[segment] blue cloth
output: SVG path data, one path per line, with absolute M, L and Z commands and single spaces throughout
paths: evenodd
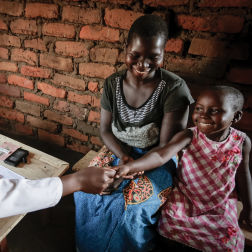
M 76 243 L 77 247 L 80 252 L 102 252 L 107 251 L 111 252 L 142 251 L 147 251 L 153 248 L 155 239 L 157 235 L 155 228 L 159 215 L 158 210 L 161 204 L 159 193 L 172 186 L 172 175 L 175 170 L 177 162 L 175 157 L 163 166 L 147 172 L 142 176 L 134 180 L 124 180 L 120 185 L 118 189 L 109 195 L 95 195 L 78 192 L 74 193 L 74 197 L 76 209 Z M 126 204 L 125 198 L 126 192 L 128 187 L 133 188 L 134 199 Z M 140 157 L 148 151 L 137 148 L 133 148 L 133 152 L 131 156 L 135 159 Z M 143 189 L 134 188 L 134 185 L 139 185 L 141 178 L 145 178 L 144 188 L 147 183 L 149 189 L 143 196 Z M 140 202 L 136 201 L 139 199 L 137 192 L 145 199 Z M 119 159 L 115 158 L 112 165 L 118 165 Z

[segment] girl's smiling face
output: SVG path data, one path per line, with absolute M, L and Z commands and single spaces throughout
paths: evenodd
M 234 120 L 238 111 L 236 112 L 234 111 L 233 104 L 229 97 L 223 92 L 218 92 L 209 90 L 202 93 L 197 100 L 193 113 L 192 118 L 195 125 L 203 133 L 210 139 L 216 141 L 222 141 L 228 137 L 229 133 L 229 128 Z
M 145 80 L 150 79 L 154 77 L 157 69 L 161 66 L 163 62 L 164 54 L 165 39 L 161 36 L 157 36 L 148 38 L 144 38 L 139 36 L 135 34 L 131 40 L 131 42 L 127 45 L 126 52 L 125 62 L 128 69 L 135 78 Z

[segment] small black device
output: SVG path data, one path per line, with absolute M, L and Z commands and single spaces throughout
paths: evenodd
M 4 160 L 5 163 L 9 165 L 16 166 L 21 162 L 22 162 L 26 163 L 27 161 L 27 157 L 29 153 L 28 151 L 20 148 L 19 148 L 15 151 L 9 156 Z

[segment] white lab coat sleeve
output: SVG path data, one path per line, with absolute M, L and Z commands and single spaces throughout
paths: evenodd
M 50 178 L 45 178 L 37 180 L 19 179 L 12 179 L 0 178 L 0 218 L 21 214 L 46 208 L 51 207 L 57 204 L 60 200 L 62 196 L 63 189 L 63 185 L 60 178 L 56 177 Z

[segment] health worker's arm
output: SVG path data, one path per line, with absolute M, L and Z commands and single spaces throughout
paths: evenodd
M 98 167 L 85 167 L 75 173 L 63 176 L 60 178 L 56 177 L 39 179 L 40 180 L 16 179 L 12 179 L 0 178 L 0 218 L 21 214 L 38 210 L 54 206 L 60 201 L 61 197 L 72 193 L 76 191 L 83 191 L 87 193 L 100 193 L 111 184 L 114 180 L 115 171 L 111 169 L 107 168 L 102 169 Z

